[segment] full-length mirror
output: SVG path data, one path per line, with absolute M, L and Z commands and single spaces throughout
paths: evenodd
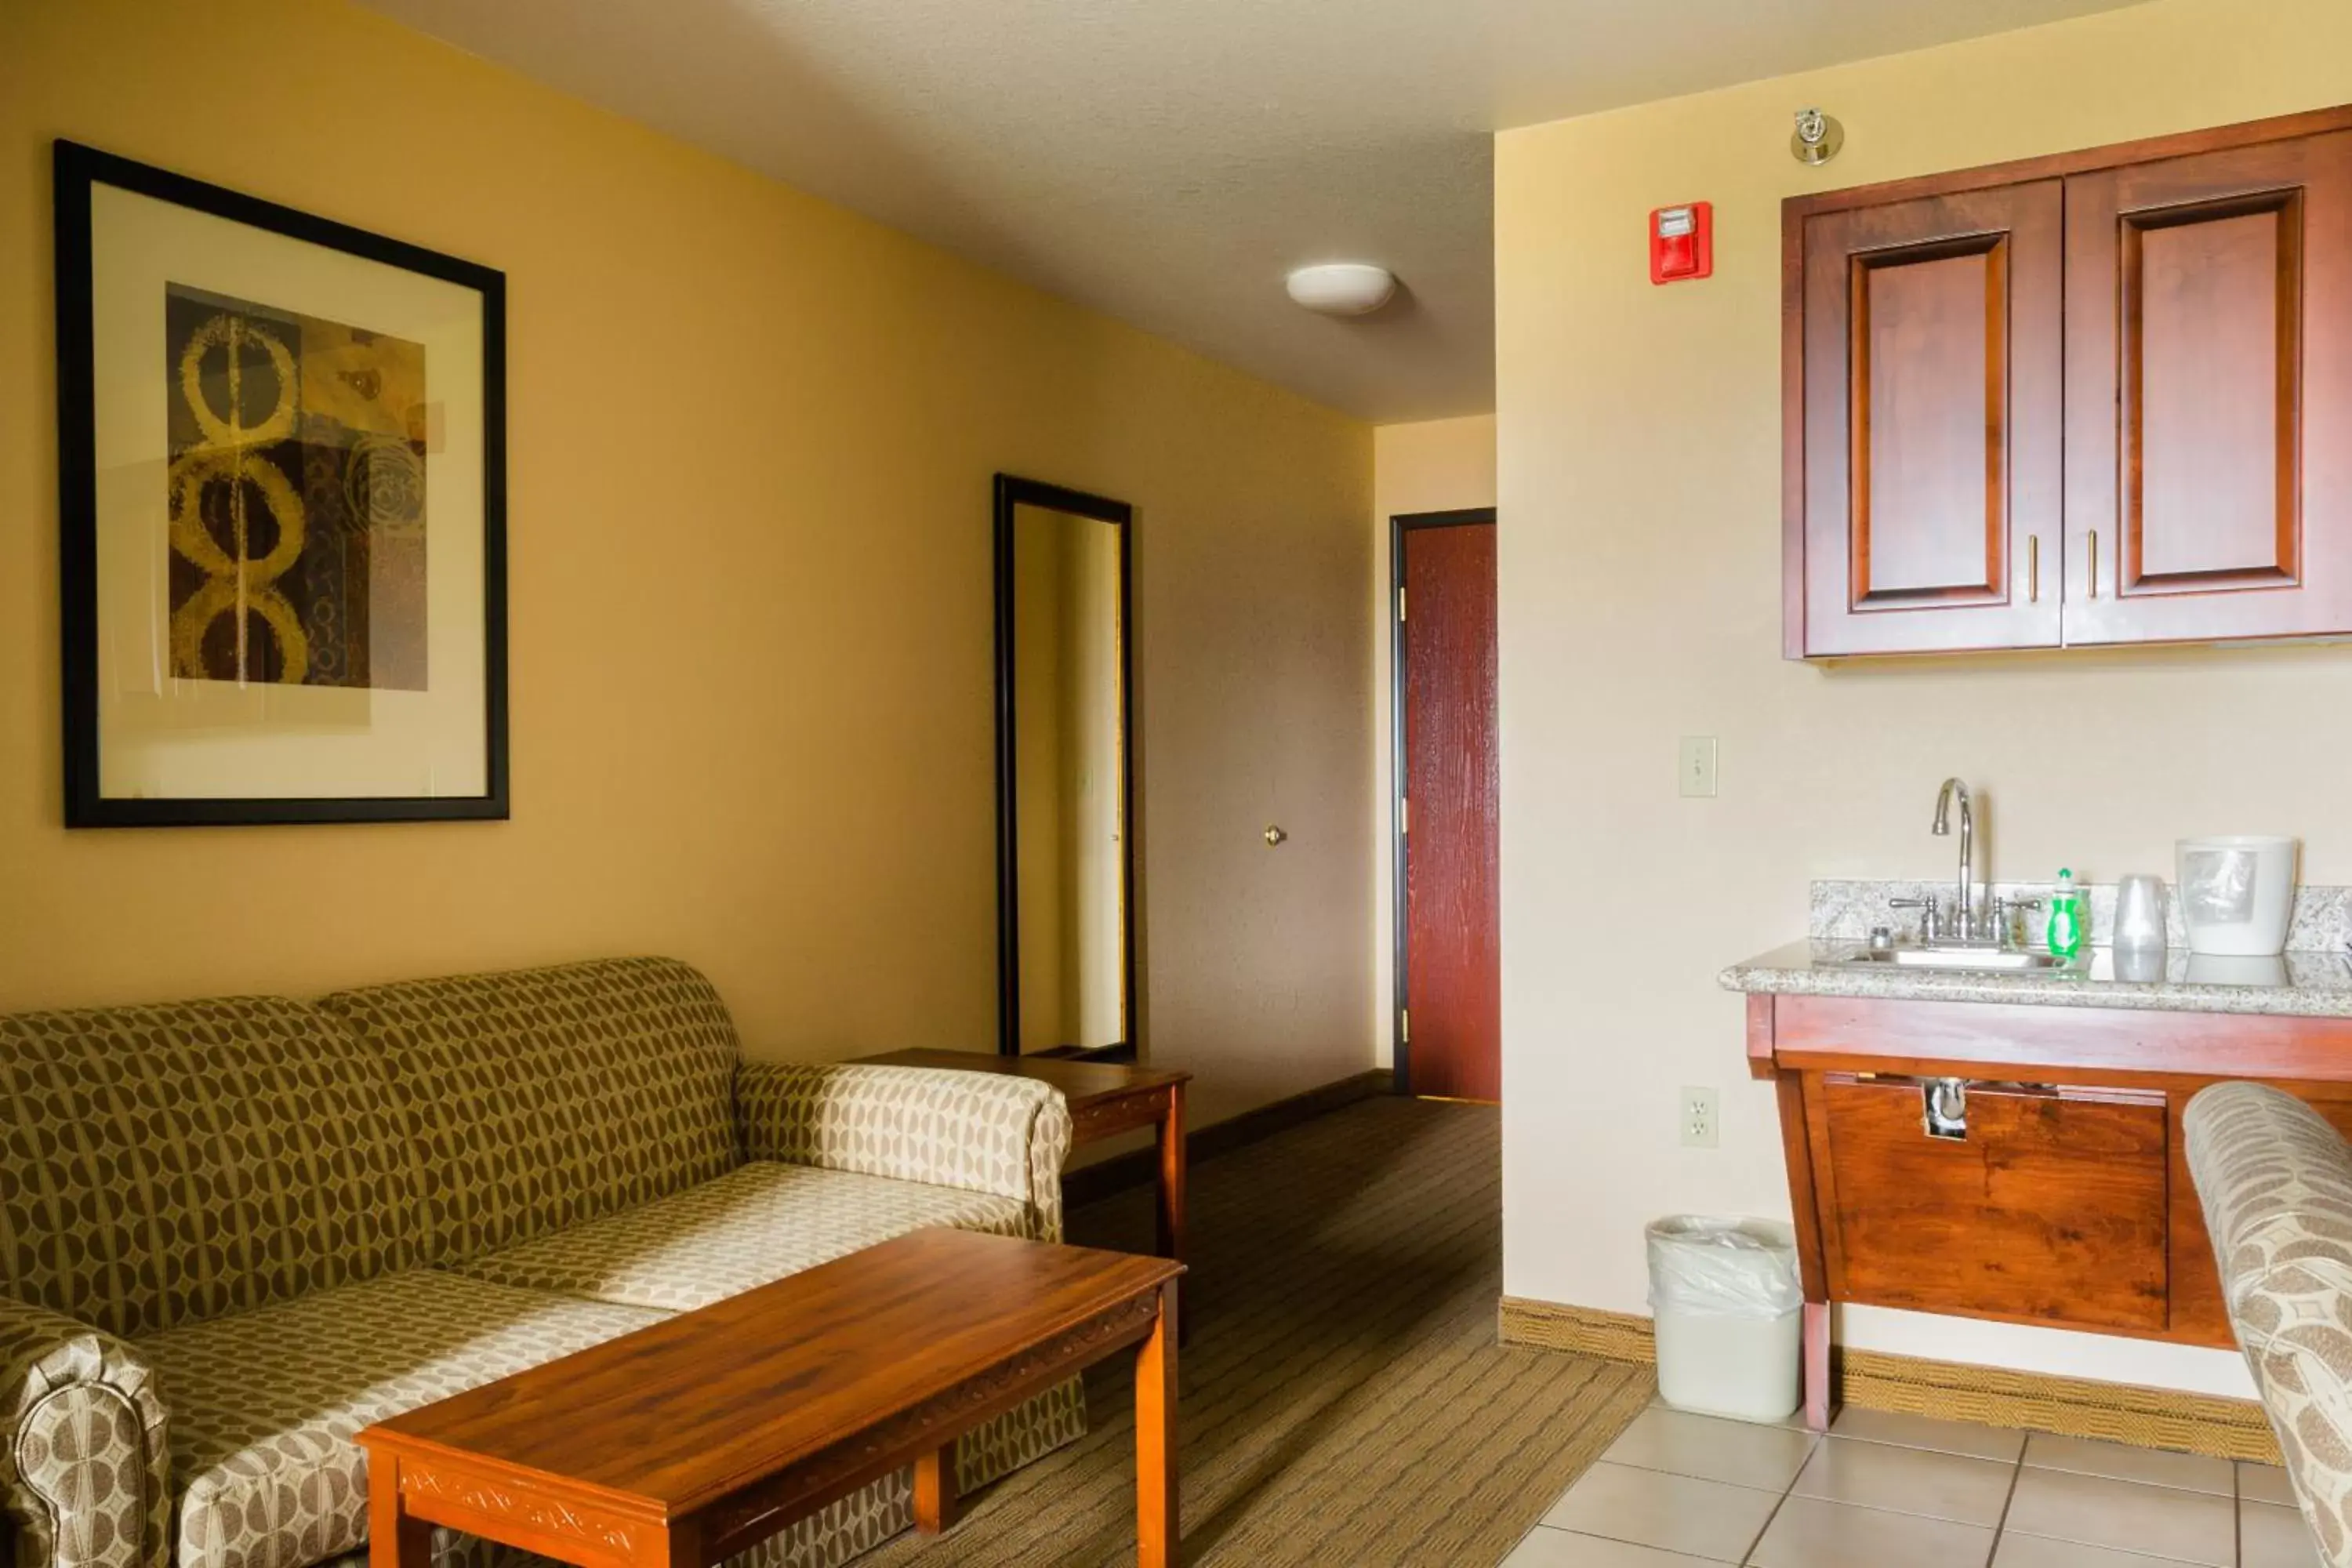
M 1116 1053 L 1133 1043 L 1132 851 L 1129 737 L 1129 541 L 1130 509 L 1123 503 L 999 474 L 994 511 L 999 796 L 1001 1053 Z

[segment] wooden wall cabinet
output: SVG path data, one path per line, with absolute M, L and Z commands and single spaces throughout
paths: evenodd
M 1784 210 L 1784 651 L 1793 658 L 2352 634 L 2352 109 L 1789 201 Z
M 2063 184 L 2054 179 L 1822 213 L 1801 221 L 1804 628 L 1807 655 L 2058 646 L 2061 637 L 2056 572 L 2040 564 L 2062 538 Z

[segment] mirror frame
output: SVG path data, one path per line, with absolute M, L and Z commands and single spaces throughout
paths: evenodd
M 1024 505 L 1056 510 L 1109 524 L 1118 530 L 1119 720 L 1122 783 L 1121 886 L 1124 1040 L 1083 1053 L 1094 1058 L 1132 1058 L 1137 1052 L 1137 971 L 1136 846 L 1132 586 L 1132 508 L 1124 502 L 1000 472 L 993 484 L 993 564 L 996 728 L 1000 1056 L 1020 1056 L 1018 857 L 1013 676 L 1013 535 L 1015 510 Z

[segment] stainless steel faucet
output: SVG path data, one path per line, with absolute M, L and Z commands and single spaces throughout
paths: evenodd
M 1950 834 L 1949 811 L 1956 794 L 1959 804 L 1959 834 L 1957 905 L 1951 921 L 1951 934 L 1962 941 L 1975 940 L 1980 932 L 1973 907 L 1973 823 L 1971 799 L 1965 783 L 1957 776 L 1946 779 L 1940 787 L 1932 828 L 1933 835 L 1945 837 Z

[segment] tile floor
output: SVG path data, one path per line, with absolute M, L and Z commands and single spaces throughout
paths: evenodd
M 2281 1471 L 2273 1468 L 1862 1410 L 1843 1411 L 1825 1437 L 1790 1423 L 1771 1426 L 1700 1416 L 1654 1405 L 1563 1497 L 1512 1553 L 1502 1568 L 1696 1568 L 1726 1563 L 1771 1568 L 2316 1568 L 2319 1561 Z

